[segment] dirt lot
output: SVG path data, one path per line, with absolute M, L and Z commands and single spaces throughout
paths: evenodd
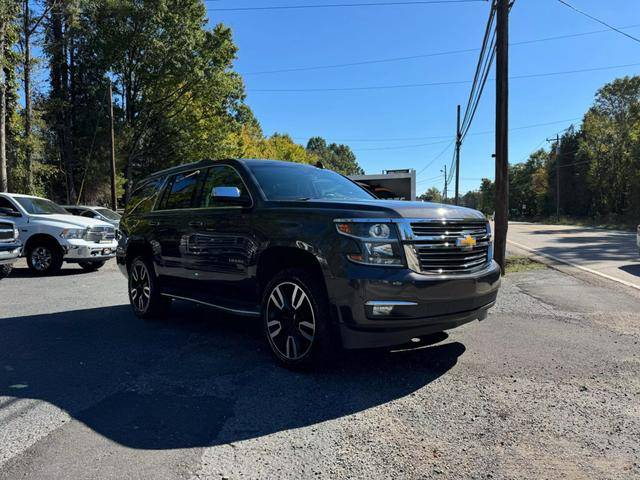
M 68 266 L 58 278 L 32 278 L 23 266 L 0 284 L 0 479 L 31 478 L 133 478 L 240 479 L 362 478 L 623 479 L 640 478 L 640 298 L 616 285 L 592 279 L 580 279 L 549 269 L 512 273 L 505 279 L 499 302 L 486 321 L 471 323 L 442 337 L 431 347 L 395 352 L 362 352 L 345 355 L 340 366 L 315 374 L 292 373 L 273 365 L 257 323 L 178 303 L 170 320 L 146 323 L 133 317 L 128 308 L 124 280 L 111 264 L 101 272 L 87 274 Z

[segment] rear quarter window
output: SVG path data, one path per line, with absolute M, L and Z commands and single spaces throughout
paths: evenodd
M 165 210 L 188 209 L 192 207 L 200 174 L 199 170 L 195 171 L 187 172 L 177 174 L 170 178 L 159 209 Z
M 125 211 L 127 215 L 134 214 L 138 215 L 150 212 L 152 209 L 157 199 L 158 194 L 163 182 L 162 178 L 158 179 L 155 179 L 148 182 L 137 188 L 133 193 L 128 203 Z

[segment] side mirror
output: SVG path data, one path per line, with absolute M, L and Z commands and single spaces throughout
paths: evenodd
M 245 207 L 250 205 L 251 201 L 247 198 L 242 196 L 241 190 L 237 187 L 231 186 L 221 186 L 212 188 L 210 197 L 213 201 L 234 206 L 241 206 Z
M 0 207 L 0 216 L 15 217 L 21 217 L 22 215 L 18 212 L 10 208 L 4 207 Z
M 217 199 L 221 200 L 228 199 L 241 199 L 241 193 L 239 187 L 221 186 L 219 187 L 213 187 L 211 193 L 211 197 Z

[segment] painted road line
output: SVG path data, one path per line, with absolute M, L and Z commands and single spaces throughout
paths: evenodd
M 540 256 L 548 258 L 553 260 L 590 273 L 616 282 L 635 289 L 640 290 L 640 285 L 635 284 L 600 272 L 584 266 L 578 265 L 570 261 L 545 253 L 510 240 L 507 240 L 507 242 L 517 247 Z

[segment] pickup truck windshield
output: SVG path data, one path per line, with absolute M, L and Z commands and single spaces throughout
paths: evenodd
M 249 167 L 255 177 L 268 200 L 373 200 L 373 196 L 357 185 L 335 172 L 306 165 L 292 163 L 285 166 L 281 164 L 275 165 L 265 162 L 265 165 L 253 164 Z
M 112 220 L 116 220 L 116 221 L 121 219 L 121 216 L 117 213 L 109 209 L 105 208 L 98 208 L 95 210 L 106 218 Z
M 40 198 L 22 197 L 15 197 L 15 200 L 30 214 L 40 215 L 55 214 L 71 215 L 68 211 L 50 200 Z

